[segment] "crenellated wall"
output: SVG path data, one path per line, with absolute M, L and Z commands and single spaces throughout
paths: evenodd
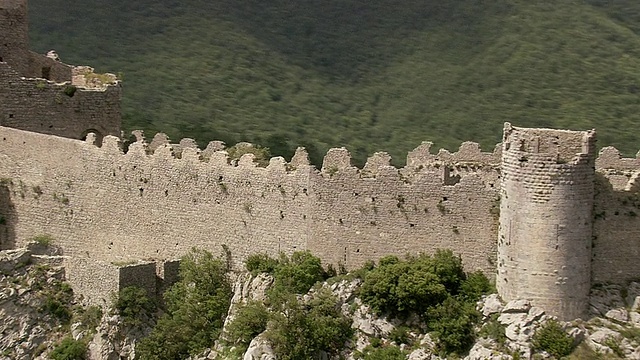
M 136 132 L 137 140 L 124 153 L 117 138 L 109 136 L 97 147 L 93 134 L 81 141 L 0 126 L 0 248 L 24 246 L 33 236 L 49 233 L 70 259 L 70 282 L 93 284 L 82 277 L 104 272 L 120 285 L 90 285 L 86 293 L 96 299 L 126 283 L 120 269 L 109 264 L 141 260 L 160 261 L 176 259 L 195 246 L 221 255 L 227 246 L 235 269 L 240 269 L 247 255 L 262 252 L 272 255 L 308 249 L 328 263 L 352 269 L 389 254 L 406 255 L 446 248 L 460 254 L 468 270 L 498 271 L 497 285 L 504 298 L 527 298 L 564 319 L 585 314 L 590 285 L 602 282 L 624 283 L 640 276 L 636 261 L 640 247 L 640 197 L 637 184 L 640 160 L 622 158 L 616 149 L 604 148 L 595 160 L 593 132 L 517 128 L 505 126 L 505 142 L 490 153 L 481 152 L 476 143 L 463 143 L 458 152 L 430 152 L 430 143 L 424 143 L 408 154 L 406 168 L 394 168 L 387 153 L 374 153 L 362 169 L 354 168 L 347 149 L 330 149 L 319 171 L 309 164 L 305 150 L 299 149 L 289 164 L 274 157 L 265 168 L 256 165 L 251 154 L 230 162 L 221 142 L 212 142 L 202 152 L 190 138 L 173 145 L 160 133 L 147 145 L 141 132 Z M 152 289 L 155 277 L 148 275 L 142 284 Z M 169 278 L 175 278 L 176 263 L 169 264 Z M 167 285 L 155 280 L 158 290 Z
M 21 245 L 31 237 L 45 232 L 51 234 L 65 250 L 65 255 L 92 258 L 108 262 L 141 259 L 171 259 L 179 257 L 196 245 L 220 254 L 223 244 L 229 247 L 236 267 L 249 253 L 264 252 L 272 255 L 310 249 L 326 261 L 352 268 L 384 255 L 431 252 L 438 248 L 450 248 L 460 254 L 470 270 L 481 269 L 488 273 L 493 271 L 497 217 L 491 210 L 496 203 L 498 176 L 495 164 L 473 165 L 467 162 L 451 163 L 427 153 L 415 157 L 420 164 L 399 169 L 389 166 L 389 156 L 381 153 L 373 156 L 362 171 L 351 167 L 349 153 L 343 149 L 333 149 L 327 155 L 322 172 L 309 165 L 304 151 L 299 151 L 289 165 L 280 158 L 273 158 L 267 168 L 256 167 L 251 155 L 244 155 L 236 165 L 230 165 L 225 152 L 201 150 L 183 145 L 178 159 L 168 144 L 161 144 L 152 154 L 144 141 L 132 144 L 124 155 L 114 137 L 106 137 L 101 149 L 91 143 L 0 127 L 0 174 L 8 199 L 3 199 L 1 213 L 12 227 L 0 232 L 3 247 Z M 476 146 L 465 145 L 471 156 L 484 156 Z M 449 154 L 461 161 L 466 156 Z

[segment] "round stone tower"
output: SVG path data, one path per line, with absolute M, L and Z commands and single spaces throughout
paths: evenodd
M 518 128 L 505 123 L 502 148 L 500 218 L 496 288 L 504 300 L 529 299 L 534 306 L 538 306 L 563 320 L 568 320 L 584 316 L 588 309 L 591 274 L 591 255 L 594 184 L 595 131 L 574 131 Z

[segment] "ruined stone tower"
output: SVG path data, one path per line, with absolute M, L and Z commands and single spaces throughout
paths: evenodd
M 572 319 L 586 315 L 591 277 L 592 218 L 594 190 L 595 132 L 517 128 L 506 122 L 504 129 L 502 165 L 502 177 L 498 250 L 497 288 L 501 296 L 507 301 L 518 298 L 529 299 L 537 306 L 562 319 Z
M 114 74 L 96 74 L 91 67 L 66 65 L 53 52 L 47 56 L 29 50 L 27 0 L 0 0 L 0 105 L 0 125 L 36 132 L 78 139 L 84 139 L 89 132 L 95 133 L 98 145 L 104 135 L 120 136 L 121 118 L 120 102 L 122 86 Z
M 16 67 L 26 68 L 27 64 L 20 64 L 24 58 L 28 57 L 28 33 L 27 10 L 26 0 L 0 0 L 0 62 L 4 61 Z M 22 72 L 23 68 L 18 71 Z

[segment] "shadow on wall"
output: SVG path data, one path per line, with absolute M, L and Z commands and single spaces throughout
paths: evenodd
M 0 250 L 14 249 L 16 241 L 15 236 L 15 230 L 14 225 L 16 221 L 16 215 L 14 205 L 11 199 L 9 186 L 11 181 L 10 179 L 0 179 Z
M 637 260 L 640 255 L 640 191 L 634 184 L 636 179 L 629 178 L 626 189 L 615 189 L 607 178 L 601 174 L 596 173 L 596 190 L 593 216 L 594 220 L 592 258 L 592 283 L 604 283 L 608 282 L 621 283 L 640 278 L 640 269 L 637 265 Z M 621 180 L 627 180 L 626 176 Z

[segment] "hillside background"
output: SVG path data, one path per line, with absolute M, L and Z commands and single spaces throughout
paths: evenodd
M 640 2 L 629 0 L 540 1 L 326 0 L 319 1 L 271 0 L 29 0 L 31 48 L 42 53 L 55 48 L 65 63 L 90 65 L 102 72 L 121 72 L 124 79 L 124 130 L 144 129 L 149 137 L 161 130 L 175 140 L 192 136 L 204 147 L 209 140 L 248 141 L 270 147 L 273 154 L 289 158 L 297 145 L 307 146 L 316 165 L 329 147 L 348 146 L 359 165 L 374 151 L 389 151 L 398 165 L 403 165 L 407 152 L 426 140 L 455 151 L 462 141 L 473 140 L 489 151 L 500 140 L 503 121 L 510 121 L 517 126 L 598 129 L 599 146 L 614 145 L 631 157 L 640 147 Z

